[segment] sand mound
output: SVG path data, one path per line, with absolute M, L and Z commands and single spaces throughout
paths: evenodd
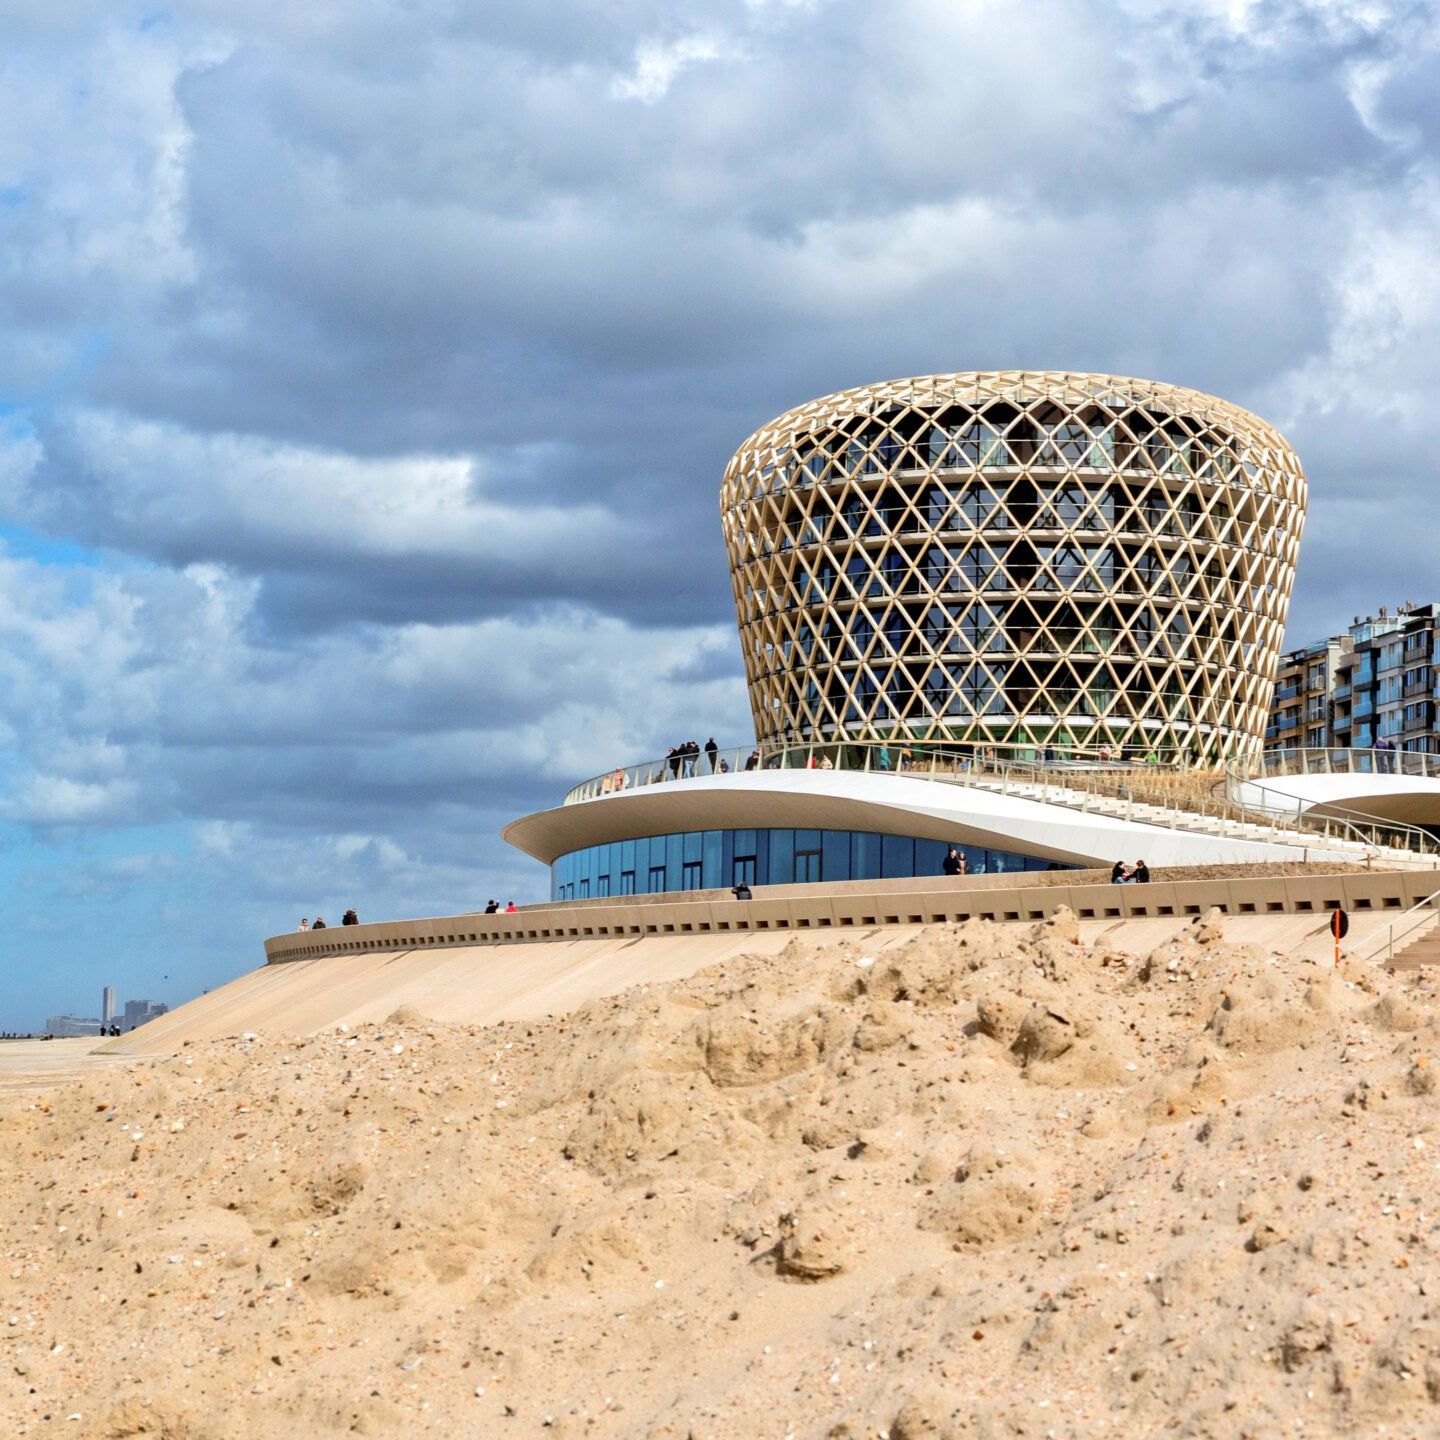
M 1437 1006 L 1424 978 L 1349 977 L 1228 941 L 1217 915 L 1186 924 L 1144 956 L 1084 943 L 1065 912 L 1040 925 L 935 927 L 879 957 L 852 943 L 732 960 L 684 981 L 641 987 L 547 1022 L 451 1027 L 404 1008 L 384 1022 L 298 1039 L 252 1036 L 189 1045 L 179 1056 L 0 1101 L 0 1164 L 12 1178 L 0 1206 L 6 1284 L 0 1308 L 0 1405 L 10 1433 L 221 1440 L 368 1435 L 711 1437 L 1247 1436 L 1440 1433 L 1440 1309 L 1433 1194 L 1440 1101 L 1434 1075 Z

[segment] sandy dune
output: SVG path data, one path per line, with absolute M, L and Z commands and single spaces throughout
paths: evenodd
M 682 980 L 653 980 L 563 1015 L 476 1027 L 436 1022 L 417 1011 L 303 1037 L 206 1039 L 39 1093 L 0 1095 L 0 1165 L 28 1183 L 6 1186 L 0 1234 L 8 1275 L 0 1321 L 0 1408 L 12 1433 L 206 1440 L 306 1436 L 872 1437 L 1433 1435 L 1440 1431 L 1440 1274 L 1436 1265 L 1436 1002 L 1429 976 L 1338 975 L 1314 958 L 1225 939 L 1218 915 L 1143 937 L 1088 937 L 1064 914 L 1034 927 L 969 925 L 728 957 Z M 553 995 L 579 979 L 559 965 Z
M 743 954 L 778 954 L 790 942 L 790 933 L 772 931 L 731 934 L 580 939 L 522 944 L 459 945 L 427 950 L 392 950 L 262 966 L 119 1039 L 96 1046 L 105 1055 L 167 1054 L 185 1042 L 243 1033 L 304 1035 L 340 1023 L 356 1024 L 381 1020 L 401 1006 L 412 1006 L 430 1018 L 448 1023 L 479 1024 L 556 1015 L 635 985 L 678 979 Z M 1232 918 L 1232 931 L 1254 942 L 1317 959 L 1331 953 L 1323 917 L 1280 914 Z M 1086 938 L 1111 937 L 1131 948 L 1147 948 L 1174 931 L 1174 919 L 1081 922 Z M 879 951 L 909 942 L 923 927 L 892 927 L 807 933 L 815 948 L 845 941 Z M 1357 946 L 1391 917 L 1380 912 L 1357 916 L 1349 943 Z

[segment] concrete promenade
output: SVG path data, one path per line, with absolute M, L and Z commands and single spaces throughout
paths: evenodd
M 78 1037 L 43 1041 L 36 1039 L 0 1041 L 0 1095 L 22 1091 L 48 1089 L 58 1082 L 78 1077 L 93 1070 L 126 1063 L 126 1055 L 97 1053 L 97 1048 L 106 1042 L 99 1037 Z
M 479 1025 L 557 1015 L 635 985 L 673 981 L 740 954 L 777 954 L 795 940 L 824 947 L 845 942 L 877 955 L 928 927 L 978 915 L 1003 924 L 1031 924 L 1067 904 L 1079 919 L 1083 936 L 1144 955 L 1214 905 L 1227 913 L 1226 934 L 1296 959 L 1325 963 L 1332 954 L 1328 912 L 1339 905 L 1353 917 L 1347 948 L 1358 948 L 1436 887 L 1434 874 L 1353 872 L 1268 878 L 1235 876 L 1139 886 L 1040 884 L 998 887 L 993 876 L 960 881 L 857 882 L 848 887 L 784 887 L 810 894 L 756 901 L 655 899 L 537 907 L 515 915 L 443 917 L 281 937 L 266 943 L 271 962 L 105 1046 L 108 1053 L 166 1053 L 189 1041 L 241 1033 L 308 1034 L 338 1025 L 383 1021 L 403 1005 L 439 1022 Z M 326 954 L 293 954 L 292 943 L 325 945 Z
M 1203 878 L 1171 880 L 1160 870 L 1152 884 L 1114 886 L 1099 872 L 1031 872 L 946 879 L 941 877 L 765 887 L 745 903 L 723 890 L 652 896 L 634 896 L 533 906 L 513 914 L 468 914 L 381 922 L 274 936 L 264 944 L 269 964 L 397 950 L 560 941 L 578 939 L 835 930 L 958 922 L 976 916 L 1000 922 L 1040 920 L 1066 904 L 1081 921 L 1194 916 L 1213 906 L 1233 915 L 1314 914 L 1341 907 L 1358 917 L 1373 912 L 1401 912 L 1440 887 L 1436 871 L 1339 869 L 1325 874 L 1255 875 L 1251 866 L 1206 867 Z

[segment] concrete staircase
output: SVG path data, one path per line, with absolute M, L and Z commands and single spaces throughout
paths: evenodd
M 1386 964 L 1386 968 L 1391 971 L 1418 970 L 1429 965 L 1440 964 L 1440 927 L 1433 926 L 1416 934 L 1413 938 L 1407 936 L 1398 947 L 1395 954 Z

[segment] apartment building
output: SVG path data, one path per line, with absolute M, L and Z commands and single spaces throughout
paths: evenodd
M 1440 606 L 1404 604 L 1393 611 L 1383 606 L 1377 616 L 1356 619 L 1347 632 L 1282 654 L 1275 696 L 1265 731 L 1266 749 L 1327 748 L 1373 749 L 1382 740 L 1399 751 L 1440 755 L 1440 727 L 1437 723 L 1437 679 L 1440 675 Z

